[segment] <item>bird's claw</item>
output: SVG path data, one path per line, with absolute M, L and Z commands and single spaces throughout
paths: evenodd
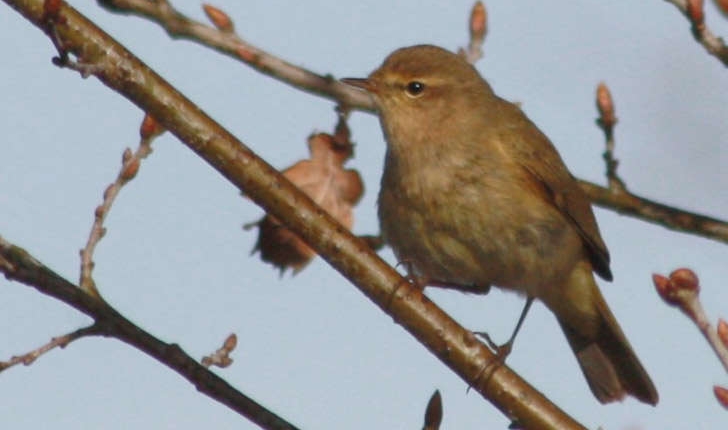
M 512 342 L 510 341 L 505 343 L 501 345 L 496 344 L 486 332 L 474 332 L 474 334 L 483 339 L 494 353 L 497 360 L 502 364 L 504 364 L 506 359 L 510 354 L 512 350 Z
M 407 273 L 404 277 L 410 284 L 423 291 L 425 287 L 429 285 L 428 280 L 426 277 L 416 274 L 414 268 L 414 264 L 412 260 L 402 260 L 397 263 L 396 267 L 403 266 L 406 270 Z

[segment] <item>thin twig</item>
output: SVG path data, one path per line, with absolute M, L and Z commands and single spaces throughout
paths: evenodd
M 57 347 L 64 348 L 72 342 L 83 337 L 99 335 L 101 333 L 100 326 L 93 324 L 93 325 L 79 329 L 61 336 L 54 337 L 47 343 L 22 355 L 14 356 L 9 360 L 0 362 L 0 372 L 21 363 L 26 366 L 30 365 L 38 358 L 42 355 Z
M 114 181 L 105 188 L 103 201 L 94 212 L 94 220 L 85 247 L 80 251 L 81 257 L 81 272 L 79 286 L 85 291 L 98 297 L 100 296 L 94 280 L 91 274 L 94 268 L 93 255 L 96 246 L 106 233 L 104 222 L 122 187 L 136 176 L 142 160 L 152 153 L 152 141 L 158 134 L 146 134 L 142 133 L 138 148 L 133 153 L 130 148 L 125 149 L 121 161 L 121 168 Z M 146 115 L 142 125 L 147 121 L 154 121 L 150 116 Z
M 374 106 L 368 95 L 340 82 L 330 75 L 321 75 L 283 60 L 249 43 L 238 36 L 232 27 L 223 29 L 196 21 L 180 13 L 166 0 L 97 0 L 98 4 L 112 12 L 140 16 L 155 22 L 164 28 L 172 39 L 186 39 L 207 46 L 246 64 L 260 72 L 303 91 L 328 98 L 332 98 L 342 105 L 356 107 L 363 110 L 374 111 Z
M 672 4 L 684 14 L 691 24 L 691 30 L 696 40 L 712 55 L 721 61 L 724 65 L 728 67 L 728 48 L 723 39 L 711 32 L 705 23 L 704 19 L 703 0 L 664 0 Z
M 124 185 L 135 177 L 139 169 L 142 159 L 146 158 L 152 151 L 151 143 L 158 133 L 144 133 L 144 126 L 153 127 L 146 124 L 150 121 L 155 122 L 151 116 L 145 115 L 142 125 L 141 137 L 138 148 L 133 152 L 128 148 L 124 151 L 122 158 L 122 166 L 114 182 L 107 186 L 103 194 L 103 202 L 94 210 L 94 221 L 85 247 L 80 250 L 81 264 L 79 285 L 85 291 L 98 297 L 100 296 L 92 276 L 92 271 L 94 267 L 93 254 L 96 246 L 106 233 L 106 229 L 103 224 L 118 194 Z
M 582 180 L 578 180 L 579 184 L 595 205 L 621 214 L 630 216 L 653 224 L 657 224 L 671 230 L 692 234 L 724 243 L 728 243 L 728 224 L 724 221 L 659 203 L 626 191 L 615 190 Z

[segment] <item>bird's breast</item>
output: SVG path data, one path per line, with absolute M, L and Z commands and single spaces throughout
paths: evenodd
M 487 162 L 473 163 L 466 170 L 460 165 L 448 163 L 447 157 L 441 157 L 434 163 L 412 167 L 391 159 L 386 160 L 379 198 L 379 217 L 382 234 L 400 261 L 411 267 L 419 274 L 439 282 L 456 284 L 464 287 L 470 285 L 496 285 L 531 293 L 547 283 L 552 282 L 566 271 L 565 267 L 575 264 L 581 244 L 578 235 L 558 212 L 524 190 L 504 166 Z

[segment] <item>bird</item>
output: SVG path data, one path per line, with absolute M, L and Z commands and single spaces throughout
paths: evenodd
M 657 390 L 602 296 L 593 274 L 611 282 L 610 256 L 600 232 L 589 200 L 547 136 L 526 116 L 519 106 L 499 97 L 473 66 L 459 55 L 434 45 L 418 45 L 395 50 L 366 78 L 344 78 L 342 82 L 366 91 L 373 99 L 387 145 L 378 201 L 378 214 L 382 237 L 417 282 L 425 286 L 442 286 L 473 293 L 486 293 L 491 285 L 525 295 L 528 300 L 511 342 L 533 298 L 540 300 L 555 316 L 596 399 L 603 404 L 618 401 L 629 395 L 647 404 L 657 405 Z

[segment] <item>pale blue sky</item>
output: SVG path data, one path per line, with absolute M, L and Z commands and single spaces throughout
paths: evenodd
M 199 358 L 218 347 L 229 332 L 238 333 L 234 366 L 218 372 L 235 386 L 303 429 L 420 429 L 425 403 L 436 387 L 444 395 L 444 429 L 505 428 L 507 420 L 421 346 L 320 258 L 296 277 L 284 276 L 249 254 L 257 237 L 240 226 L 259 217 L 262 212 L 177 140 L 167 134 L 156 141 L 137 178 L 123 190 L 107 222 L 108 233 L 96 252 L 95 280 L 106 299 L 143 328 Z M 484 58 L 476 66 L 502 97 L 521 102 L 526 113 L 549 135 L 576 176 L 603 183 L 603 136 L 595 124 L 594 89 L 604 79 L 612 90 L 620 120 L 616 132 L 619 172 L 632 191 L 654 200 L 728 219 L 727 69 L 692 40 L 686 20 L 663 0 L 597 2 L 492 0 L 486 4 L 490 18 Z M 4 132 L 0 162 L 0 235 L 18 244 L 73 282 L 78 278 L 79 256 L 102 192 L 116 174 L 124 147 L 136 147 L 140 110 L 96 81 L 50 65 L 54 50 L 46 36 L 5 5 L 0 5 L 0 33 L 8 41 L 0 74 L 0 123 Z M 701 295 L 711 318 L 728 317 L 728 247 L 598 209 L 595 213 L 612 256 L 615 283 L 601 285 L 605 296 L 661 393 L 656 409 L 633 401 L 603 407 L 592 396 L 554 318 L 541 304 L 534 307 L 507 363 L 589 428 L 634 429 L 726 428 L 728 416 L 713 400 L 712 385 L 728 385 L 726 374 L 692 324 L 676 310 L 666 307 L 654 293 L 649 275 L 687 265 L 697 271 L 704 287 Z M 92 338 L 46 355 L 30 367 L 16 367 L 0 374 L 0 428 L 75 428 L 248 429 L 256 426 L 196 392 L 190 384 L 141 353 L 115 340 Z M 453 50 L 467 42 L 466 22 L 472 1 L 317 2 L 219 0 L 215 4 L 230 14 L 243 38 L 291 62 L 334 77 L 365 76 L 394 48 L 419 43 L 434 43 Z M 171 41 L 158 26 L 137 18 L 112 15 L 90 2 L 70 1 L 268 161 L 281 169 L 307 155 L 306 138 L 313 130 L 330 131 L 336 119 L 331 102 L 296 91 L 212 51 L 184 41 Z M 83 315 L 20 284 L 2 280 L 0 360 L 20 353 L 90 322 Z M 521 309 L 521 298 L 495 291 L 485 298 L 429 289 L 427 294 L 465 326 L 506 339 Z M 350 122 L 357 149 L 350 166 L 361 171 L 367 192 L 356 210 L 355 233 L 377 233 L 375 206 L 384 145 L 375 116 L 355 112 Z M 728 35 L 728 22 L 707 5 L 708 24 L 719 34 Z M 204 19 L 197 1 L 175 1 L 187 14 Z M 394 264 L 388 249 L 381 255 Z

